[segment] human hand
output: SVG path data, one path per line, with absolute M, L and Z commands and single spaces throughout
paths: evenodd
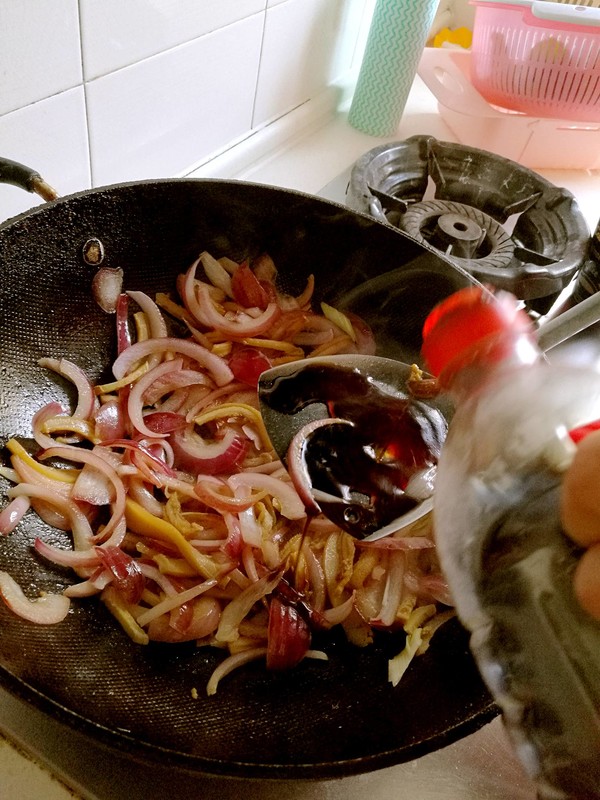
M 573 461 L 564 477 L 561 500 L 561 519 L 565 532 L 577 543 L 586 549 L 581 557 L 574 574 L 574 587 L 576 595 L 583 608 L 600 621 L 600 430 L 589 434 L 580 441 Z

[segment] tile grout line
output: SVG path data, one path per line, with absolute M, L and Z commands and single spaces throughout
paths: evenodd
M 91 147 L 90 124 L 88 105 L 87 82 L 85 76 L 85 68 L 83 52 L 83 31 L 81 7 L 81 0 L 77 0 L 78 30 L 79 28 L 79 44 L 82 82 L 85 124 L 87 146 L 88 164 L 90 184 L 91 188 L 95 185 L 94 176 Z
M 263 16 L 263 22 L 261 40 L 256 78 L 250 123 L 250 132 L 254 131 L 256 108 L 258 93 L 259 81 L 261 69 L 266 30 L 268 9 L 267 6 L 267 0 L 265 0 L 265 6 L 262 12 Z

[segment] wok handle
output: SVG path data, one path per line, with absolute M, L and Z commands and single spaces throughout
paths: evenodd
M 46 201 L 52 201 L 59 197 L 58 193 L 42 178 L 38 172 L 20 163 L 1 157 L 0 158 L 0 183 L 7 183 L 23 189 L 29 192 L 37 194 Z

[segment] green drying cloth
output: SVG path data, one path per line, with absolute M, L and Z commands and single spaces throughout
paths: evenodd
M 366 133 L 377 136 L 390 136 L 397 130 L 440 0 L 377 0 L 360 71 L 348 118 L 352 126 Z

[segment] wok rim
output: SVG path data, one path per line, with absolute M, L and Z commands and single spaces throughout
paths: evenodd
M 418 246 L 458 272 L 473 283 L 480 284 L 479 280 L 475 278 L 465 269 L 443 253 L 433 247 L 426 241 L 418 242 L 409 235 L 392 224 L 374 217 L 366 212 L 337 201 L 297 189 L 239 179 L 204 177 L 193 178 L 187 177 L 176 177 L 172 178 L 153 178 L 121 182 L 83 189 L 66 195 L 62 195 L 53 200 L 42 202 L 19 214 L 0 222 L 0 234 L 11 226 L 33 216 L 48 211 L 57 206 L 89 196 L 94 196 L 124 189 L 133 189 L 141 187 L 166 185 L 191 186 L 205 185 L 224 186 L 243 186 L 271 193 L 288 195 L 316 202 L 326 207 L 334 207 L 364 220 L 370 224 L 389 230 L 412 245 Z
M 140 765 L 151 765 L 155 759 L 161 758 L 161 766 L 196 775 L 209 775 L 215 777 L 261 780 L 330 780 L 360 775 L 399 765 L 433 753 L 475 733 L 498 716 L 501 712 L 491 697 L 486 706 L 479 708 L 455 725 L 438 732 L 427 738 L 401 748 L 394 748 L 376 754 L 332 761 L 271 764 L 247 761 L 214 759 L 184 752 L 143 741 L 122 731 L 109 728 L 84 717 L 32 687 L 25 681 L 9 673 L 4 666 L 0 664 L 0 684 L 16 698 L 30 704 L 57 723 L 87 738 L 94 747 L 99 745 L 112 753 L 118 748 L 120 753 L 125 752 Z

